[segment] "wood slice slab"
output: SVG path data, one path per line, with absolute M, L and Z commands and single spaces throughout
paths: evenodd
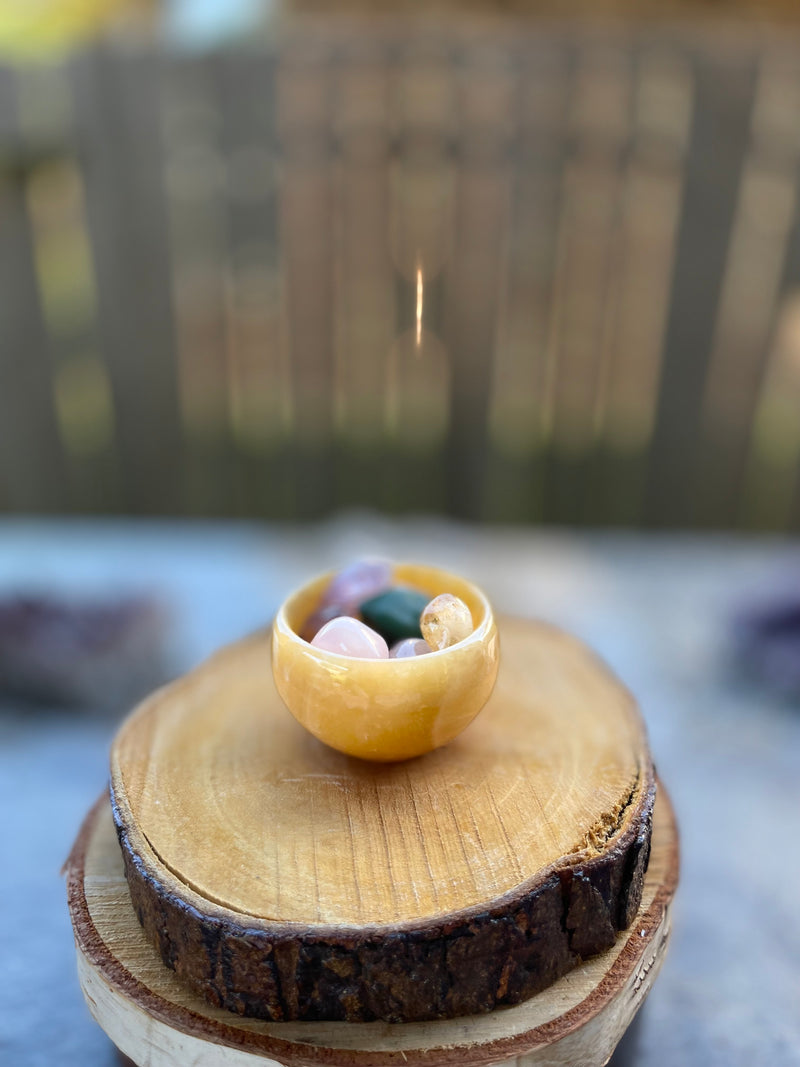
M 262 634 L 230 647 L 195 672 L 152 697 L 123 726 L 112 749 L 112 805 L 135 912 L 162 959 L 211 1003 L 244 1015 L 273 1020 L 409 1021 L 467 1015 L 517 1003 L 551 984 L 583 959 L 610 947 L 638 910 L 649 852 L 655 784 L 643 724 L 629 694 L 583 646 L 558 631 L 528 621 L 500 620 L 501 664 L 497 685 L 486 709 L 455 742 L 422 758 L 391 766 L 362 763 L 327 749 L 299 726 L 284 708 L 272 681 L 268 635 Z
M 574 969 L 544 991 L 514 1007 L 465 1018 L 418 1023 L 270 1022 L 238 1017 L 223 1009 L 211 1007 L 165 966 L 144 933 L 133 910 L 107 798 L 103 796 L 87 818 L 67 865 L 69 906 L 75 932 L 80 982 L 92 1014 L 116 1045 L 138 1065 L 165 1067 L 190 1063 L 197 1067 L 242 1067 L 279 1063 L 294 1067 L 478 1067 L 500 1063 L 515 1067 L 596 1067 L 605 1064 L 650 989 L 663 961 L 670 933 L 670 909 L 678 875 L 678 844 L 673 815 L 665 791 L 660 786 L 653 819 L 652 851 L 639 909 L 630 927 L 611 948 Z

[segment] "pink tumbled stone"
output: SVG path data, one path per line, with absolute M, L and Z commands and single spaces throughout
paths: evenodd
M 325 624 L 313 638 L 311 645 L 319 649 L 355 658 L 378 659 L 387 659 L 389 655 L 387 643 L 380 635 L 360 621 L 349 616 L 340 616 Z
M 364 601 L 382 592 L 392 585 L 392 566 L 388 561 L 379 559 L 365 559 L 356 561 L 344 568 L 335 575 L 323 594 L 320 607 L 330 604 L 341 604 L 354 611 Z
M 311 642 L 324 625 L 336 618 L 350 614 L 347 608 L 340 603 L 334 603 L 320 607 L 307 618 L 300 632 L 300 636 L 306 641 Z
M 423 640 L 418 638 L 407 638 L 394 645 L 390 651 L 390 658 L 412 658 L 430 653 L 432 650 L 428 644 Z

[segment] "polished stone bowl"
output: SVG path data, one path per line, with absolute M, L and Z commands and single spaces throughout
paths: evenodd
M 323 575 L 300 588 L 283 603 L 274 621 L 272 645 L 273 673 L 277 689 L 292 715 L 317 738 L 343 754 L 386 763 L 419 756 L 448 743 L 466 728 L 487 702 L 495 682 L 499 665 L 499 640 L 492 609 L 481 589 L 450 572 L 423 565 L 399 564 L 394 567 L 394 580 L 435 596 L 448 591 L 466 602 L 472 614 L 475 629 L 466 639 L 446 649 L 407 659 L 372 660 L 353 658 L 316 648 L 298 635 L 306 619 L 314 610 L 333 574 Z

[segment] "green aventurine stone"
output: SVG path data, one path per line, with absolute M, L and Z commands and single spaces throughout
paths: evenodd
M 359 610 L 364 622 L 379 633 L 390 644 L 405 638 L 412 637 L 421 638 L 420 617 L 430 598 L 425 594 L 413 590 L 399 589 L 392 589 L 374 596 L 361 604 Z

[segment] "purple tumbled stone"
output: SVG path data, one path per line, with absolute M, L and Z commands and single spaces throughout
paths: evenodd
M 388 647 L 385 641 L 380 635 L 358 620 L 349 616 L 340 616 L 326 623 L 311 641 L 311 645 L 322 650 L 356 658 L 375 659 L 387 659 L 389 655 Z
M 430 653 L 432 649 L 424 640 L 417 638 L 406 638 L 392 646 L 390 652 L 390 658 L 398 659 L 407 658 L 412 658 Z
M 388 561 L 379 559 L 366 559 L 356 561 L 344 568 L 335 575 L 322 596 L 320 607 L 335 604 L 342 605 L 349 609 L 348 613 L 353 613 L 360 603 L 388 589 L 392 583 L 392 566 Z

